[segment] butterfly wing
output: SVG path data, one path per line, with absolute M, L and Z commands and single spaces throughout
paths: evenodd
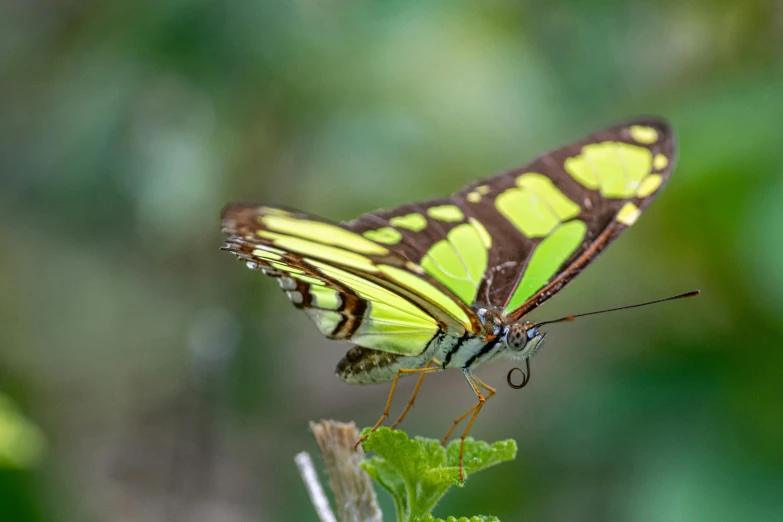
M 434 337 L 444 332 L 458 336 L 478 329 L 479 324 L 474 312 L 420 267 L 386 246 L 355 233 L 341 226 L 307 214 L 278 208 L 231 203 L 223 212 L 223 231 L 228 237 L 225 248 L 247 262 L 249 267 L 260 269 L 277 280 L 294 305 L 307 312 L 326 337 L 351 341 L 363 347 L 405 355 L 419 355 Z
M 223 212 L 223 230 L 229 237 L 225 248 L 277 279 L 294 304 L 307 312 L 327 337 L 352 341 L 367 348 L 408 355 L 420 354 L 439 333 L 483 335 L 474 310 L 483 307 L 498 309 L 516 321 L 560 290 L 636 219 L 667 181 L 675 159 L 674 137 L 667 123 L 656 119 L 645 119 L 604 129 L 572 144 L 546 153 L 527 165 L 467 187 L 453 196 L 366 214 L 342 226 L 301 212 L 232 203 Z
M 598 255 L 611 241 L 632 224 L 667 181 L 675 159 L 674 137 L 669 126 L 659 119 L 643 119 L 599 131 L 575 143 L 544 154 L 525 166 L 469 186 L 452 196 L 367 214 L 348 224 L 347 228 L 391 247 L 420 266 L 468 305 L 499 309 L 514 319 L 520 318 L 560 290 Z

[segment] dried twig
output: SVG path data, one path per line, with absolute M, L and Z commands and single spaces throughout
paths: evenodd
M 360 438 L 354 422 L 349 424 L 323 420 L 318 423 L 310 422 L 310 427 L 320 447 L 329 477 L 330 486 L 334 495 L 340 522 L 382 522 L 382 514 L 379 508 L 369 475 L 359 465 L 364 457 L 364 451 L 360 448 L 354 451 L 354 444 Z

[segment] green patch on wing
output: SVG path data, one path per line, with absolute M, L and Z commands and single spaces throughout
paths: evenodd
M 577 216 L 581 208 L 557 189 L 550 179 L 541 174 L 533 173 L 526 173 L 517 178 L 518 188 L 508 189 L 497 197 L 495 204 L 501 214 L 517 227 L 526 237 L 533 238 L 545 237 L 562 222 Z
M 326 310 L 336 310 L 341 306 L 342 301 L 339 293 L 334 289 L 323 286 L 304 279 L 304 277 L 297 277 L 297 279 L 308 282 L 312 285 L 309 290 L 312 298 L 312 302 L 315 307 Z M 313 280 L 315 278 L 307 278 Z
M 404 355 L 417 355 L 424 351 L 430 341 L 438 331 L 438 327 L 430 317 L 426 319 L 405 313 L 392 305 L 379 302 L 370 302 L 369 317 L 366 315 L 361 325 L 350 339 L 361 346 Z
M 391 245 L 398 243 L 402 240 L 402 234 L 397 230 L 391 227 L 384 227 L 377 230 L 371 230 L 364 232 L 363 236 L 373 241 Z
M 475 298 L 477 290 L 487 266 L 488 255 L 486 246 L 487 240 L 482 236 L 481 229 L 471 223 L 457 226 L 447 234 L 447 238 L 434 244 L 421 261 L 422 268 L 429 274 L 439 281 L 467 304 L 471 304 Z
M 439 328 L 435 319 L 401 296 L 362 277 L 325 263 L 310 260 L 309 263 L 316 267 L 326 276 L 349 288 L 368 303 L 369 311 L 365 315 L 359 327 L 350 338 L 351 341 L 364 347 L 405 355 L 418 355 L 424 350 Z M 306 310 L 322 331 L 333 331 L 340 314 L 313 309 Z
M 395 227 L 407 229 L 416 232 L 418 232 L 425 229 L 427 225 L 427 220 L 423 215 L 416 213 L 413 213 L 402 216 L 392 217 L 389 221 L 391 225 L 395 226 Z
M 404 270 L 399 268 L 385 265 L 379 265 L 379 268 L 383 274 L 396 283 L 407 289 L 411 290 L 415 294 L 424 297 L 438 306 L 443 310 L 449 313 L 450 317 L 455 318 L 460 321 L 463 328 L 469 329 L 471 325 L 469 317 L 459 304 L 428 282 L 408 270 Z
M 521 281 L 506 308 L 506 313 L 509 313 L 520 306 L 550 281 L 557 272 L 559 267 L 577 250 L 584 238 L 587 230 L 586 225 L 580 221 L 571 221 L 560 226 L 550 235 L 541 241 L 534 251 L 527 268 L 524 273 Z
M 651 172 L 653 160 L 651 151 L 647 148 L 620 142 L 608 141 L 586 145 L 582 149 L 581 155 L 565 160 L 564 169 L 580 183 L 587 188 L 600 191 L 603 196 L 609 198 L 626 198 L 631 197 L 636 193 L 645 177 Z
M 388 250 L 375 242 L 365 239 L 358 235 L 334 225 L 317 221 L 278 215 L 266 215 L 259 218 L 259 223 L 265 225 L 269 229 L 288 236 L 295 236 L 322 244 L 328 244 L 343 249 L 365 254 L 380 255 L 388 254 Z M 270 207 L 262 207 L 261 210 L 270 210 Z

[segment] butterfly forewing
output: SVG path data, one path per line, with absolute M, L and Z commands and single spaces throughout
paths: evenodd
M 604 248 L 635 221 L 667 181 L 675 161 L 675 146 L 673 133 L 666 123 L 659 120 L 648 119 L 606 129 L 570 146 L 555 150 L 537 159 L 527 170 L 541 169 L 563 195 L 580 206 L 579 214 L 564 220 L 547 236 L 540 239 L 514 292 L 509 296 L 504 309 L 513 319 L 519 319 L 559 291 L 601 253 Z M 517 183 L 526 172 L 516 171 Z
M 648 119 L 606 129 L 573 144 L 551 151 L 525 166 L 469 186 L 452 196 L 365 215 L 346 225 L 351 229 L 397 250 L 413 261 L 469 305 L 499 309 L 513 318 L 520 317 L 558 291 L 623 230 L 632 224 L 668 178 L 674 159 L 674 144 L 671 130 L 663 121 Z

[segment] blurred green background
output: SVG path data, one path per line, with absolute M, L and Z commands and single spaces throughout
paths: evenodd
M 348 345 L 323 340 L 309 320 L 290 306 L 273 281 L 243 268 L 220 250 L 220 207 L 232 200 L 278 203 L 343 221 L 363 212 L 442 195 L 599 128 L 644 113 L 670 118 L 680 138 L 680 162 L 666 189 L 635 226 L 560 295 L 533 315 L 539 319 L 632 303 L 701 287 L 702 297 L 551 326 L 547 347 L 534 359 L 532 383 L 520 392 L 506 388 L 507 363 L 480 368 L 478 374 L 501 392 L 485 407 L 472 435 L 489 441 L 514 437 L 521 447 L 517 460 L 477 476 L 436 508 L 438 516 L 491 513 L 509 521 L 616 520 L 655 521 L 780 520 L 783 515 L 783 8 L 781 2 L 503 1 L 223 1 L 213 0 L 74 1 L 30 0 L 0 3 L 0 235 L 0 322 L 0 518 L 4 521 L 302 521 L 315 519 L 292 459 L 299 450 L 318 452 L 306 422 L 324 417 L 370 425 L 381 412 L 389 386 L 348 387 L 332 371 Z M 437 437 L 475 400 L 458 371 L 429 377 L 404 426 L 409 433 Z M 380 492 L 389 520 L 392 507 Z

